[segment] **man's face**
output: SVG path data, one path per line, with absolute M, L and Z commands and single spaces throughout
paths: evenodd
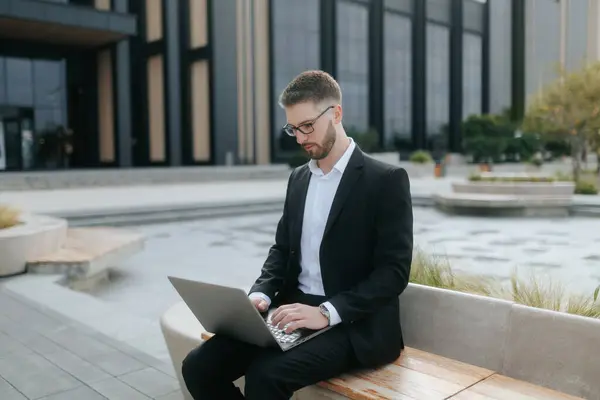
M 331 106 L 332 107 L 323 106 L 319 107 L 313 103 L 300 103 L 286 108 L 285 110 L 288 126 L 294 127 L 293 131 L 298 144 L 305 150 L 311 159 L 319 160 L 327 157 L 334 145 L 336 138 L 336 131 L 334 127 L 335 118 L 337 113 L 337 107 Z

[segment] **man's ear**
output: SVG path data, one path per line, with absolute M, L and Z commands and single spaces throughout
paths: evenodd
M 333 120 L 334 124 L 339 124 L 342 122 L 343 112 L 342 106 L 339 104 L 334 107 L 334 118 Z

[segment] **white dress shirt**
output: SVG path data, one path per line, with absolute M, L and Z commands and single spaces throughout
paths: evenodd
M 342 156 L 329 173 L 325 174 L 318 166 L 316 160 L 310 160 L 308 165 L 311 172 L 311 176 L 307 193 L 303 218 L 300 253 L 301 257 L 300 261 L 301 271 L 298 278 L 300 290 L 307 294 L 324 296 L 325 294 L 322 280 L 319 254 L 325 228 L 333 201 L 345 169 L 356 146 L 353 140 L 349 138 L 350 144 Z M 324 305 L 330 313 L 330 325 L 341 323 L 341 318 L 331 303 L 325 301 Z M 269 305 L 271 301 L 265 294 L 256 292 L 249 295 L 253 297 L 262 297 Z

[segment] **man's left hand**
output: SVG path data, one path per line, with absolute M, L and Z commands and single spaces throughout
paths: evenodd
M 305 328 L 313 330 L 318 330 L 327 327 L 329 323 L 328 319 L 321 313 L 318 307 L 314 307 L 302 304 L 291 304 L 281 306 L 274 311 L 271 317 L 271 323 L 281 329 L 287 324 L 291 324 L 284 330 L 288 334 L 300 328 Z

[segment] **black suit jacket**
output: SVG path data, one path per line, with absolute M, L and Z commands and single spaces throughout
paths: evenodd
M 388 363 L 396 359 L 404 347 L 399 316 L 399 296 L 408 285 L 413 249 L 413 217 L 409 179 L 404 169 L 377 161 L 364 153 L 357 145 L 345 170 L 335 196 L 326 226 L 320 252 L 321 271 L 326 296 L 338 312 L 342 320 L 340 328 L 347 330 L 357 356 L 362 365 L 369 367 Z M 277 227 L 275 243 L 271 248 L 261 273 L 249 292 L 263 292 L 276 302 L 297 289 L 300 270 L 300 247 L 305 201 L 311 173 L 306 164 L 293 170 L 289 179 L 283 213 Z

